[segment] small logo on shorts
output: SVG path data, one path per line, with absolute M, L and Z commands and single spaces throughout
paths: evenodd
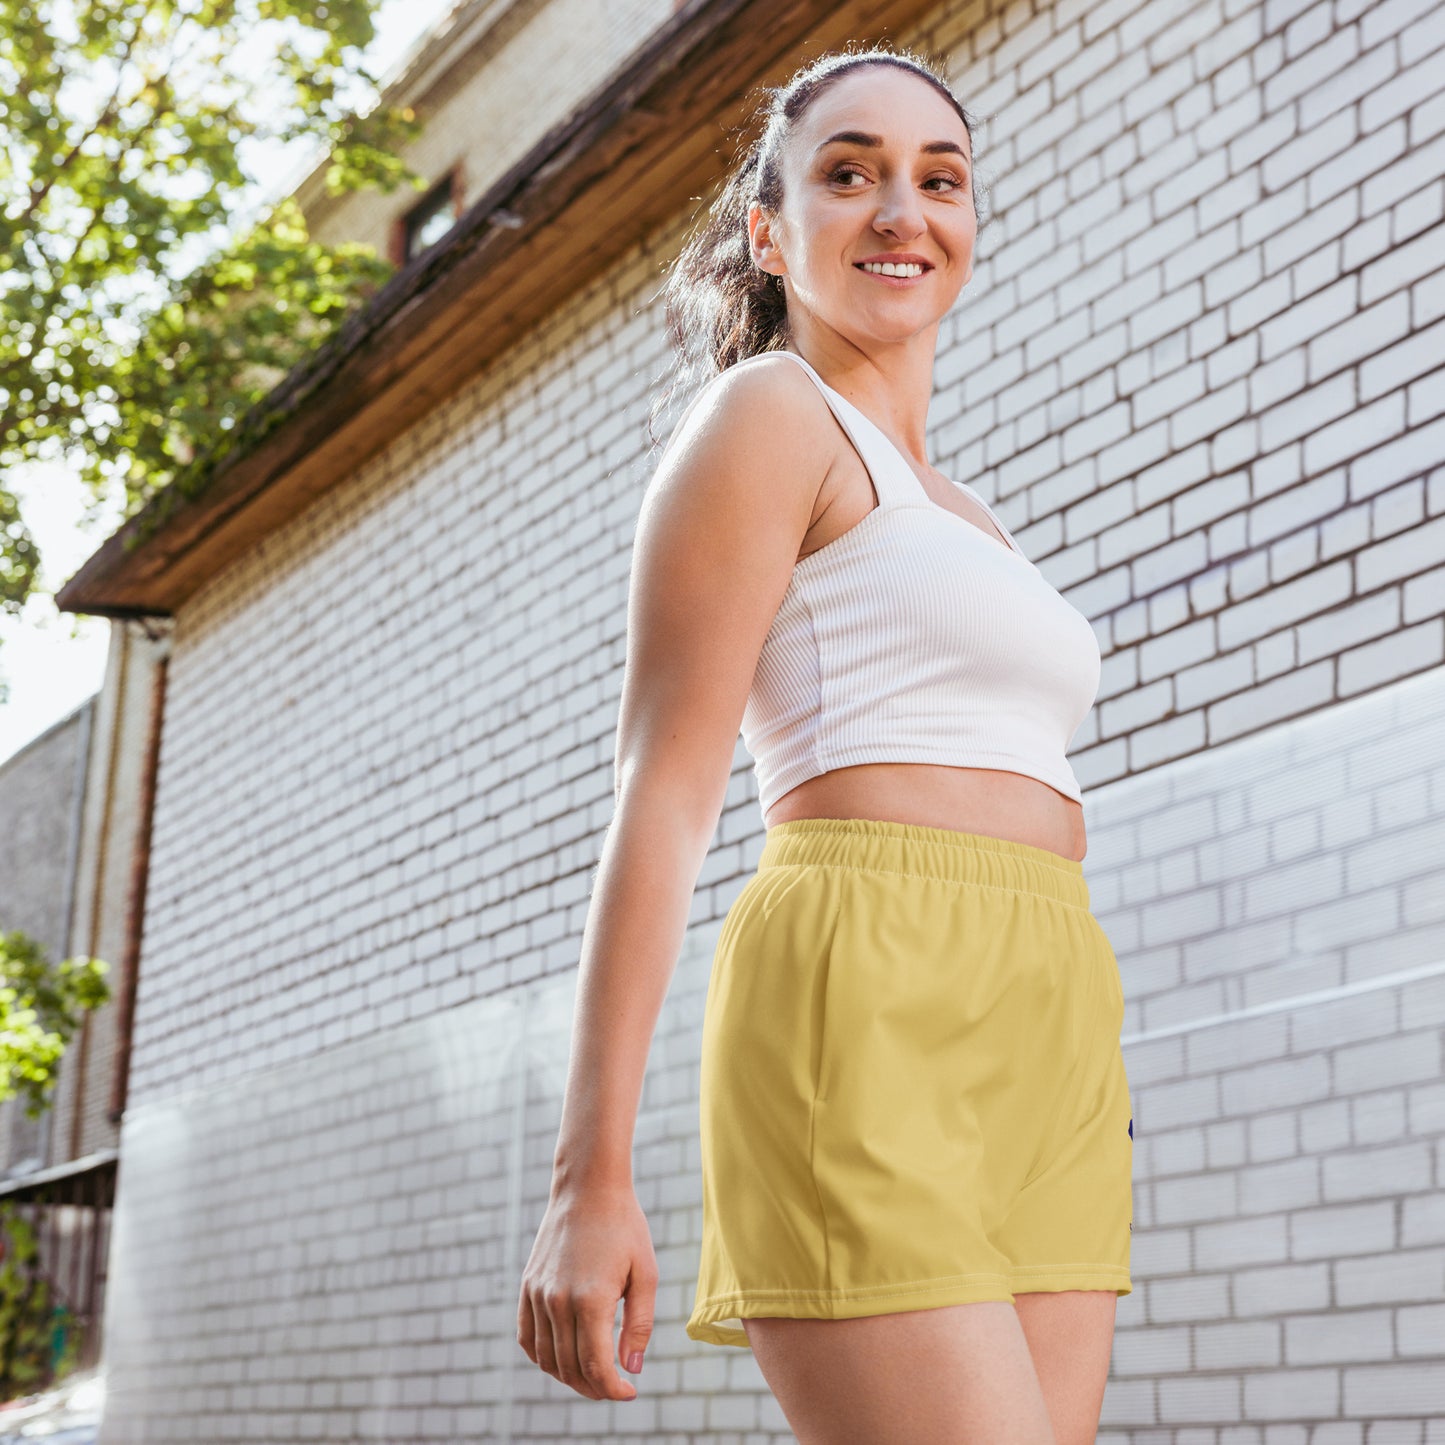
M 1129 1137 L 1133 1140 L 1132 1121 L 1132 1115 L 1129 1120 L 1128 1129 Z

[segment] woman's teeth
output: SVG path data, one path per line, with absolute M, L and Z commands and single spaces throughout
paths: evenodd
M 884 263 L 871 262 L 862 264 L 862 269 L 873 274 L 908 277 L 921 275 L 925 269 L 920 263 Z

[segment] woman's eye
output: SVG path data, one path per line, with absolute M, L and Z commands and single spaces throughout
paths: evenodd
M 862 171 L 851 165 L 844 165 L 835 168 L 829 175 L 829 181 L 841 185 L 844 177 L 865 175 Z M 944 182 L 949 189 L 957 189 L 965 183 L 956 176 L 951 174 L 941 174 L 929 178 L 923 184 L 931 188 L 935 182 Z M 856 188 L 851 185 L 843 188 Z M 944 193 L 940 190 L 934 193 Z

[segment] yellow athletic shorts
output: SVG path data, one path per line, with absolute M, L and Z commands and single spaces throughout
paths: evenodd
M 1065 1290 L 1131 1291 L 1133 1109 L 1119 1041 L 1125 1004 L 1116 956 L 1091 908 L 1082 863 L 1041 848 L 980 834 L 868 819 L 796 819 L 769 829 L 759 864 L 726 915 L 716 948 L 703 1022 L 700 1080 L 703 1228 L 695 1304 L 685 1330 L 693 1340 L 749 1348 L 743 1317 L 846 1318 Z

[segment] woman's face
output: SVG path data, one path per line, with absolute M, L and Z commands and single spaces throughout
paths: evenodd
M 815 98 L 785 143 L 780 162 L 783 191 L 781 214 L 770 217 L 754 204 L 748 218 L 754 258 L 766 270 L 785 276 L 789 310 L 800 304 L 835 330 L 852 337 L 897 343 L 938 324 L 970 278 L 977 222 L 972 196 L 971 144 L 965 124 L 947 100 L 926 81 L 892 66 L 864 66 L 841 77 Z M 904 276 L 870 273 L 864 263 L 890 259 L 915 262 Z

